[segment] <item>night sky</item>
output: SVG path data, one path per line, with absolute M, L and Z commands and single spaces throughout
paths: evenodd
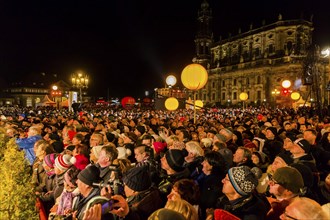
M 164 86 L 166 75 L 173 73 L 179 78 L 184 67 L 191 63 L 194 55 L 197 12 L 200 8 L 201 0 L 79 0 L 75 1 L 67 0 L 0 0 L 0 86 L 13 81 L 23 80 L 47 76 L 54 76 L 54 82 L 61 79 L 68 82 L 72 73 L 80 70 L 90 75 L 90 83 L 89 94 L 104 97 L 143 96 L 145 91 Z M 313 13 L 315 30 L 314 42 L 322 47 L 330 45 L 330 15 L 325 1 L 317 0 L 312 1 L 304 0 L 251 0 L 232 1 L 208 0 L 213 12 L 213 30 L 216 42 L 221 35 L 223 39 L 228 37 L 229 32 L 233 35 L 237 34 L 240 27 L 244 33 L 252 22 L 254 27 L 260 27 L 263 19 L 269 24 L 277 20 L 278 14 L 282 13 L 283 19 L 296 19 L 302 16 L 308 20 Z

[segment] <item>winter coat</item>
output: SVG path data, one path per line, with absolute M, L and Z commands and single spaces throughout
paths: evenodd
M 82 220 L 84 215 L 84 213 L 87 207 L 88 202 L 94 197 L 100 195 L 100 189 L 98 188 L 93 188 L 92 190 L 87 197 L 84 197 L 81 195 L 76 196 L 74 201 L 73 204 L 73 211 L 77 211 L 77 212 L 76 216 L 78 220 Z
M 220 208 L 225 210 L 238 217 L 243 220 L 257 220 L 255 219 L 261 220 L 266 219 L 267 212 L 269 211 L 270 207 L 270 206 L 266 199 L 265 200 L 265 201 L 253 194 L 243 197 L 240 198 L 233 201 L 229 201 L 227 197 L 225 196 L 220 197 L 217 204 L 217 208 Z
M 36 136 L 33 136 L 25 138 L 18 138 L 16 141 L 16 143 L 19 147 L 21 150 L 22 148 L 25 153 L 25 158 L 28 159 L 30 165 L 32 165 L 34 161 L 36 158 L 34 151 L 34 146 L 35 142 L 43 138 L 39 135 L 34 135 Z

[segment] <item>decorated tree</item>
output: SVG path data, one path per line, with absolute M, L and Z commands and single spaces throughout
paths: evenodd
M 19 219 L 38 219 L 38 217 L 35 206 L 35 202 L 36 200 L 34 192 L 34 188 L 31 182 L 31 169 L 28 164 L 24 157 L 24 152 L 19 150 L 15 142 L 15 138 L 11 139 L 7 142 L 4 138 L 5 137 L 0 135 L 0 146 L 3 147 L 4 146 L 3 156 L 0 161 L 0 171 L 1 175 L 0 188 L 0 219 L 16 220 Z M 7 143 L 4 145 L 3 143 Z

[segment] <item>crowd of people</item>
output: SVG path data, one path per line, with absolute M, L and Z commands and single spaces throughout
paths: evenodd
M 172 111 L 133 109 L 129 110 L 95 106 L 89 106 L 72 113 L 68 109 L 0 107 L 0 126 L 6 129 L 7 138 L 15 138 L 18 148 L 25 152 L 26 161 L 31 167 L 31 179 L 34 185 L 37 200 L 42 204 L 39 214 L 41 219 L 68 219 L 89 220 L 112 219 L 184 219 L 188 220 L 249 219 L 330 219 L 330 116 L 326 114 L 321 117 L 315 114 L 313 108 L 305 107 L 298 109 L 273 109 L 248 107 L 244 109 L 203 109 L 198 111 L 194 122 L 193 110 L 187 109 Z

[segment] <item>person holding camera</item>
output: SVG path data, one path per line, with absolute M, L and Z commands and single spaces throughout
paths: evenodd
M 95 187 L 94 188 L 93 183 L 101 181 L 99 169 L 95 166 L 93 165 L 89 166 L 88 166 L 78 174 L 78 177 L 77 184 L 80 194 L 80 195 L 76 197 L 76 199 L 73 204 L 73 219 L 75 219 L 82 220 L 88 203 L 93 197 L 101 195 L 100 194 L 100 189 L 99 187 Z

